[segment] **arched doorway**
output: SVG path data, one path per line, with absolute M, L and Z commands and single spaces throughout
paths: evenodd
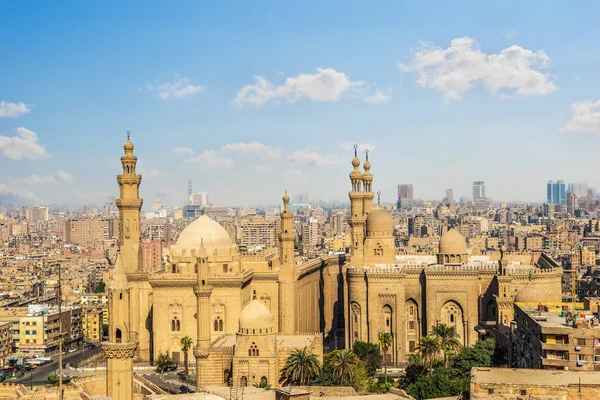
M 268 381 L 266 376 L 262 376 L 260 380 L 260 388 L 266 388 L 268 385 Z
M 225 369 L 223 372 L 223 383 L 227 386 L 231 386 L 230 375 L 230 371 L 229 369 Z

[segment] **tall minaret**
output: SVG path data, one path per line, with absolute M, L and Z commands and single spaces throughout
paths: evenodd
M 130 294 L 122 256 L 117 255 L 116 267 L 112 272 L 112 276 L 108 291 L 109 333 L 109 340 L 101 345 L 107 359 L 107 396 L 114 400 L 133 400 L 133 359 L 138 346 L 136 339 L 132 333 L 129 318 Z
M 120 188 L 120 198 L 116 200 L 116 204 L 119 210 L 120 225 L 119 229 L 120 253 L 127 273 L 139 271 L 141 263 L 140 232 L 140 212 L 143 201 L 139 196 L 139 188 L 141 181 L 141 175 L 137 175 L 135 170 L 138 158 L 133 155 L 134 144 L 130 141 L 130 133 L 127 131 L 127 141 L 124 145 L 125 155 L 121 157 L 122 169 L 122 174 L 117 176 L 117 181 Z
M 371 166 L 369 159 L 369 151 L 368 148 L 365 152 L 366 159 L 363 165 L 364 169 L 363 178 L 362 176 L 363 184 L 363 213 L 365 218 L 372 209 L 373 205 L 374 194 L 372 189 L 373 177 L 370 172 Z
M 279 322 L 279 333 L 286 335 L 293 335 L 295 332 L 295 309 L 294 270 L 294 245 L 295 235 L 293 231 L 293 214 L 289 209 L 289 202 L 290 198 L 286 191 L 282 199 L 283 200 L 284 208 L 280 214 L 281 224 L 281 231 L 279 235 L 279 259 L 280 263 L 279 276 L 279 303 L 280 307 Z
M 366 218 L 364 214 L 363 203 L 363 194 L 361 190 L 363 175 L 359 170 L 360 162 L 359 158 L 357 156 L 357 150 L 358 146 L 354 144 L 354 157 L 352 161 L 353 170 L 350 174 L 350 178 L 352 186 L 349 196 L 351 204 L 351 210 L 348 222 L 351 228 L 352 242 L 352 264 L 357 265 L 362 263 L 365 231 L 365 226 Z
M 206 361 L 209 355 L 211 343 L 211 323 L 210 298 L 213 288 L 209 281 L 208 254 L 202 241 L 197 255 L 198 259 L 197 272 L 197 282 L 194 288 L 194 292 L 197 298 L 197 343 L 194 349 L 194 355 L 197 361 L 196 376 L 197 386 L 200 387 L 206 386 L 207 380 L 211 372 L 206 364 Z

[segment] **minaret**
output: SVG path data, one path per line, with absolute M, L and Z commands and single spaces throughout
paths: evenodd
M 280 263 L 279 276 L 279 303 L 280 307 L 279 322 L 279 333 L 287 335 L 291 335 L 295 333 L 295 305 L 294 276 L 294 245 L 295 235 L 293 231 L 293 214 L 289 209 L 289 202 L 290 198 L 286 191 L 282 199 L 283 200 L 284 208 L 280 214 L 281 224 L 281 231 L 279 235 L 279 259 Z
M 133 400 L 133 359 L 138 346 L 136 339 L 132 333 L 129 318 L 130 294 L 122 256 L 117 255 L 116 267 L 112 272 L 112 276 L 108 291 L 109 333 L 109 340 L 101 345 L 107 359 L 107 396 L 114 400 Z
M 124 145 L 125 155 L 121 157 L 122 169 L 122 174 L 117 176 L 117 181 L 120 188 L 120 198 L 116 200 L 116 204 L 119 210 L 119 231 L 120 253 L 127 273 L 138 271 L 141 265 L 140 230 L 140 212 L 143 201 L 139 196 L 139 188 L 141 181 L 141 175 L 137 175 L 135 170 L 138 158 L 133 155 L 134 144 L 130 141 L 130 133 L 127 131 L 127 141 Z
M 349 196 L 351 204 L 351 210 L 348 222 L 351 228 L 352 242 L 352 265 L 358 265 L 362 263 L 365 231 L 365 218 L 363 206 L 363 195 L 361 189 L 363 174 L 359 171 L 360 161 L 357 155 L 357 150 L 358 146 L 354 145 L 355 154 L 352 162 L 353 170 L 350 174 L 352 189 L 349 193 Z
M 209 355 L 211 343 L 211 324 L 210 297 L 213 290 L 209 280 L 208 254 L 204 246 L 202 241 L 197 255 L 198 259 L 197 272 L 197 281 L 194 287 L 194 292 L 197 298 L 197 343 L 194 349 L 194 355 L 197 361 L 197 372 L 196 379 L 198 387 L 206 386 L 207 379 L 211 372 L 208 370 L 208 366 L 204 365 Z
M 369 159 L 369 152 L 368 148 L 365 152 L 366 159 L 363 165 L 364 171 L 362 179 L 363 183 L 363 211 L 365 218 L 372 209 L 373 205 L 374 194 L 372 189 L 373 177 L 370 172 L 371 166 Z

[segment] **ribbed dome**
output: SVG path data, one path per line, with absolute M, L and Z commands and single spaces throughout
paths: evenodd
M 185 249 L 189 255 L 192 249 L 197 250 L 202 242 L 210 254 L 213 249 L 221 250 L 222 249 L 228 249 L 234 244 L 226 230 L 218 223 L 207 216 L 201 216 L 194 221 L 181 232 L 175 246 L 179 255 Z
M 392 235 L 393 231 L 393 222 L 391 214 L 385 209 L 379 206 L 370 211 L 366 219 L 367 235 L 370 236 L 387 236 Z
M 126 143 L 124 145 L 124 150 L 127 151 L 132 151 L 134 148 L 134 146 L 132 142 L 128 139 Z
M 440 240 L 439 244 L 439 248 L 438 252 L 441 254 L 452 254 L 456 255 L 461 254 L 467 254 L 467 245 L 465 239 L 459 232 L 452 228 L 443 234 Z
M 255 298 L 244 308 L 240 314 L 239 321 L 239 332 L 245 334 L 264 334 L 274 332 L 274 319 L 272 314 L 268 307 Z

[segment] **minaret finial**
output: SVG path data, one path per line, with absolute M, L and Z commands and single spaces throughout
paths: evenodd
M 369 149 L 366 149 L 365 151 L 366 157 L 366 161 L 368 161 L 369 157 L 368 159 L 369 153 Z
M 354 153 L 355 157 L 357 157 L 357 153 L 358 145 L 356 144 L 354 144 Z
M 127 139 L 129 142 L 130 138 L 130 131 L 127 131 Z
M 378 207 L 380 205 L 380 201 L 381 191 L 378 191 L 377 194 Z

